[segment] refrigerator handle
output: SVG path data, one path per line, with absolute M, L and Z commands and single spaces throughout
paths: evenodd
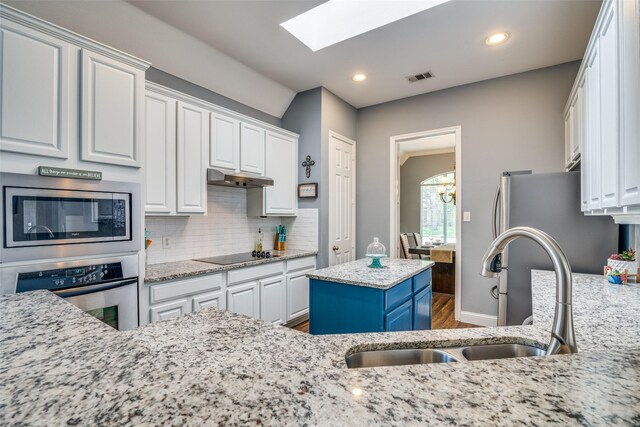
M 491 288 L 490 292 L 494 299 L 498 299 L 499 298 L 498 291 L 498 285 L 495 285 L 495 286 Z
M 496 191 L 494 199 L 492 217 L 492 237 L 495 241 L 498 235 L 498 217 L 497 219 L 500 201 L 501 191 L 501 187 L 502 186 L 498 185 Z

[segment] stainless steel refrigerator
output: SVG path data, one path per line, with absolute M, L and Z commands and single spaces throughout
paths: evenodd
M 556 239 L 568 258 L 574 273 L 601 274 L 609 256 L 618 250 L 619 229 L 610 216 L 585 216 L 580 210 L 580 172 L 537 174 L 527 171 L 503 172 L 495 197 L 493 217 L 493 236 L 515 226 L 530 226 L 544 231 Z M 502 257 L 502 265 L 507 268 L 500 273 L 498 285 L 491 290 L 492 295 L 498 299 L 498 326 L 521 324 L 532 315 L 531 269 L 553 270 L 551 263 L 545 252 L 533 242 L 520 238 L 508 246 Z

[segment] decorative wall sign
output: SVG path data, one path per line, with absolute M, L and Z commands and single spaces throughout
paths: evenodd
M 89 180 L 102 180 L 102 172 L 96 171 L 83 170 L 73 169 L 69 169 L 56 167 L 38 166 L 38 174 L 42 176 L 64 178 L 80 179 Z
M 314 166 L 316 161 L 312 160 L 310 155 L 307 155 L 305 160 L 306 161 L 302 162 L 302 166 L 306 168 L 306 177 L 309 178 L 310 178 L 311 172 L 311 166 Z
M 306 183 L 304 184 L 299 184 L 298 187 L 298 197 L 301 198 L 316 198 L 318 195 L 318 184 L 316 183 Z

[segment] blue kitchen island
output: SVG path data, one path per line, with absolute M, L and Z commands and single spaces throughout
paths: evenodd
M 431 267 L 435 264 L 431 261 L 403 259 L 382 259 L 383 268 L 369 268 L 370 260 L 363 259 L 311 272 L 307 276 L 310 280 L 310 334 L 331 334 L 418 330 L 431 329 L 432 277 Z

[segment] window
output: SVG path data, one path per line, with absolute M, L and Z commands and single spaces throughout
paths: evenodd
M 456 206 L 452 203 L 444 203 L 438 193 L 438 189 L 445 183 L 451 183 L 454 178 L 454 171 L 430 177 L 421 183 L 420 203 L 421 209 L 421 233 L 424 243 L 428 240 L 440 239 L 445 243 L 456 243 Z

